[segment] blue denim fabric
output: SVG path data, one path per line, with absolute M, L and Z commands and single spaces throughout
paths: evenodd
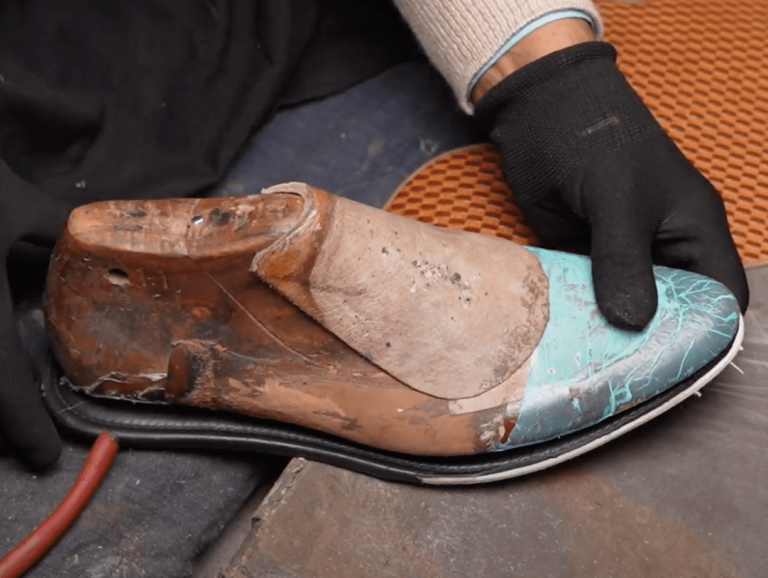
M 448 87 L 439 75 L 428 64 L 406 64 L 394 68 L 378 77 L 333 97 L 281 112 L 259 133 L 218 191 L 219 195 L 251 193 L 280 182 L 301 181 L 373 206 L 381 206 L 404 179 L 426 161 L 447 150 L 482 140 L 471 119 L 460 110 Z

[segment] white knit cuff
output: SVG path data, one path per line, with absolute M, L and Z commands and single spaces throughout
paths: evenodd
M 462 108 L 469 113 L 474 109 L 467 96 L 478 77 L 478 72 L 485 68 L 513 45 L 516 33 L 549 13 L 572 10 L 586 15 L 593 24 L 598 35 L 602 34 L 602 23 L 598 12 L 591 0 L 393 0 L 418 38 L 429 58 L 450 84 Z

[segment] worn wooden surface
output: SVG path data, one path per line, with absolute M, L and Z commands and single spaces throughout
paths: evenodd
M 381 449 L 416 455 L 470 455 L 506 443 L 517 420 L 533 350 L 537 347 L 548 318 L 548 280 L 537 258 L 518 245 L 493 237 L 434 227 L 357 203 L 300 183 L 288 183 L 267 189 L 264 194 L 229 198 L 111 201 L 81 207 L 72 212 L 54 253 L 47 281 L 46 316 L 54 352 L 68 378 L 90 394 L 150 402 L 166 402 L 227 411 L 299 425 Z
M 765 542 L 768 530 L 768 361 L 768 267 L 748 271 L 754 299 L 747 317 L 747 334 L 743 352 L 718 379 L 706 387 L 701 398 L 693 399 L 638 430 L 574 462 L 534 476 L 495 485 L 445 489 L 394 484 L 312 462 L 294 460 L 254 516 L 253 531 L 222 577 L 229 578 L 317 578 L 376 577 L 463 578 L 468 576 L 532 578 L 642 578 L 653 577 L 700 578 L 764 578 L 768 560 Z

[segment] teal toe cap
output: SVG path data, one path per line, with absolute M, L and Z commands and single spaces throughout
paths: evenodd
M 516 424 L 505 443 L 495 449 L 502 450 L 545 441 L 589 427 L 653 397 L 690 376 L 716 358 L 731 342 L 739 329 L 740 313 L 736 299 L 722 284 L 700 275 L 663 267 L 655 268 L 659 309 L 645 330 L 638 333 L 619 330 L 609 325 L 599 312 L 594 296 L 590 260 L 583 257 L 535 248 L 527 248 L 538 257 L 549 280 L 550 317 L 539 344 L 532 355 L 529 375 Z

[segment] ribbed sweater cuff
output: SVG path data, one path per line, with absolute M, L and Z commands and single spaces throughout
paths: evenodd
M 500 49 L 505 46 L 510 47 L 509 42 L 519 30 L 550 12 L 565 10 L 574 10 L 587 14 L 595 25 L 598 36 L 602 33 L 602 24 L 598 11 L 591 0 L 394 0 L 396 4 L 418 38 L 429 58 L 450 84 L 460 104 L 465 111 L 472 112 L 473 108 L 467 97 L 472 83 L 479 71 L 500 54 Z

